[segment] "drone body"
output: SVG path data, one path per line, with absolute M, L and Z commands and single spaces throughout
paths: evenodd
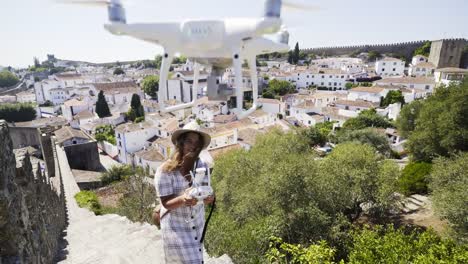
M 160 71 L 159 103 L 162 111 L 173 111 L 193 106 L 197 97 L 199 69 L 200 64 L 209 65 L 218 69 L 223 69 L 233 66 L 235 74 L 236 105 L 237 109 L 233 110 L 241 120 L 257 109 L 258 87 L 258 82 L 256 66 L 256 55 L 276 52 L 284 52 L 289 50 L 288 42 L 289 33 L 282 28 L 282 21 L 280 17 L 282 0 L 265 0 L 265 11 L 263 17 L 256 18 L 211 20 L 188 20 L 180 22 L 144 23 L 127 24 L 124 9 L 120 0 L 98 1 L 103 2 L 108 6 L 109 19 L 110 23 L 105 25 L 106 29 L 114 35 L 126 35 L 162 46 L 164 50 L 162 63 Z M 175 54 L 182 54 L 194 62 L 194 83 L 192 89 L 192 102 L 175 106 L 167 107 L 163 104 L 167 99 L 167 80 L 170 66 Z M 247 61 L 252 82 L 253 105 L 249 110 L 243 111 L 242 106 L 243 102 L 242 79 L 242 64 L 245 59 Z M 268 34 L 277 34 L 278 41 L 274 41 L 264 37 Z M 97 1 L 93 0 L 87 3 L 94 3 Z

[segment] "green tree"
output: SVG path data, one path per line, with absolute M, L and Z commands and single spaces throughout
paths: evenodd
M 349 264 L 369 264 L 380 263 L 384 264 L 405 263 L 416 263 L 420 264 L 433 263 L 468 263 L 467 245 L 463 245 L 459 246 L 451 240 L 439 238 L 434 231 L 430 230 L 422 232 L 413 231 L 409 233 L 401 229 L 396 230 L 390 226 L 386 228 L 378 226 L 374 229 L 367 228 L 361 231 L 357 230 L 354 233 L 349 255 Z
M 295 90 L 295 89 L 292 83 L 288 81 L 273 79 L 268 84 L 268 91 L 275 95 L 279 95 L 281 96 L 285 95 L 289 93 L 293 93 Z
M 150 76 L 145 77 L 142 82 L 142 87 L 144 92 L 153 98 L 157 98 L 157 94 L 159 90 L 159 77 L 154 75 L 150 75 Z
M 293 59 L 292 57 L 293 64 L 297 64 L 300 58 L 300 51 L 298 42 L 297 42 L 294 49 L 293 54 Z
M 19 81 L 19 79 L 14 74 L 9 71 L 1 71 L 0 74 L 0 87 L 7 87 L 12 86 L 18 83 Z
M 387 128 L 392 126 L 392 124 L 385 118 L 377 114 L 376 110 L 374 109 L 370 109 L 368 110 L 364 110 L 359 113 L 358 117 L 349 119 L 343 124 L 343 128 L 345 129 L 352 130 L 356 130 L 363 129 L 369 127 Z
M 104 94 L 105 93 L 101 90 L 98 95 L 98 98 L 96 104 L 96 112 L 100 118 L 111 116 L 111 114 L 106 100 Z
M 413 56 L 420 55 L 424 56 L 429 57 L 431 48 L 431 43 L 432 42 L 428 41 L 421 46 L 414 50 Z
M 107 185 L 111 183 L 120 181 L 126 177 L 134 174 L 134 172 L 130 166 L 128 165 L 117 165 L 113 166 L 107 171 L 101 174 L 101 182 L 105 185 Z
M 396 124 L 398 130 L 402 137 L 407 138 L 414 130 L 416 126 L 416 121 L 419 115 L 419 113 L 423 105 L 423 101 L 421 100 L 416 100 L 408 104 L 404 105 L 401 110 L 399 116 L 397 117 Z
M 157 55 L 156 57 L 155 55 L 154 66 L 157 69 L 161 68 L 162 61 L 162 57 L 161 55 Z
M 36 57 L 33 58 L 34 63 L 34 67 L 37 68 L 39 68 L 41 65 L 38 58 Z
M 120 75 L 125 74 L 124 70 L 121 68 L 116 68 L 113 72 L 114 75 Z
M 451 156 L 460 151 L 468 151 L 468 111 L 468 79 L 465 79 L 461 84 L 452 84 L 447 87 L 438 87 L 433 95 L 426 99 L 423 103 L 416 119 L 414 131 L 410 133 L 406 146 L 411 155 L 412 159 L 419 161 L 425 161 L 429 162 L 433 159 L 439 156 Z
M 135 112 L 135 114 L 136 118 L 140 117 L 144 117 L 144 109 L 141 103 L 140 97 L 138 94 L 134 94 L 132 95 L 131 104 L 131 110 L 132 108 Z
M 314 146 L 322 146 L 326 143 L 327 139 L 327 136 L 321 133 L 321 131 L 315 127 L 311 126 L 311 127 L 305 129 L 301 129 L 299 130 L 308 140 L 309 138 L 309 145 L 313 147 Z
M 464 152 L 454 157 L 453 159 L 443 158 L 435 160 L 435 163 L 432 172 L 429 177 L 429 188 L 432 192 L 432 197 L 435 210 L 442 218 L 448 220 L 451 228 L 452 228 L 454 237 L 462 243 L 468 244 L 468 173 L 468 153 Z
M 27 103 L 4 103 L 0 104 L 0 120 L 3 119 L 7 121 L 8 122 L 22 122 L 31 121 L 35 119 L 36 117 L 36 112 L 35 107 L 33 104 Z
M 154 187 L 150 182 L 151 182 L 149 167 L 145 168 L 137 167 L 134 174 L 124 177 L 122 182 L 118 189 L 123 195 L 119 202 L 117 213 L 125 216 L 132 221 L 137 222 L 143 222 L 152 223 L 152 211 L 154 207 L 155 197 L 156 195 Z
M 354 142 L 352 141 L 358 142 L 362 144 L 367 144 L 375 148 L 378 152 L 386 157 L 390 158 L 392 155 L 392 151 L 390 147 L 389 142 L 386 136 L 380 132 L 379 132 L 374 128 L 365 128 L 358 130 L 345 130 L 337 135 L 337 139 L 339 143 L 348 142 Z
M 322 241 L 316 244 L 312 244 L 307 247 L 300 245 L 295 245 L 286 243 L 280 238 L 272 237 L 270 243 L 268 251 L 266 255 L 269 263 L 292 263 L 290 264 L 310 263 L 331 264 L 336 263 L 333 261 L 336 249 L 332 248 L 327 245 L 326 241 Z
M 115 131 L 114 130 L 111 125 L 100 125 L 102 126 L 97 126 L 95 130 L 96 131 L 95 138 L 98 141 L 106 141 L 114 145 L 116 145 Z
M 382 107 L 386 107 L 391 104 L 396 103 L 401 103 L 402 105 L 405 104 L 404 96 L 400 90 L 390 90 L 385 97 L 381 102 L 380 106 Z
M 348 82 L 345 84 L 345 88 L 348 90 L 352 88 L 353 88 L 353 83 Z
M 369 51 L 368 54 L 368 60 L 371 61 L 376 61 L 376 60 L 381 58 L 382 56 L 379 52 L 375 51 Z
M 399 183 L 401 190 L 405 195 L 409 195 L 417 193 L 420 194 L 426 194 L 428 186 L 428 178 L 432 168 L 432 164 L 424 162 L 412 162 L 407 164 L 403 170 Z

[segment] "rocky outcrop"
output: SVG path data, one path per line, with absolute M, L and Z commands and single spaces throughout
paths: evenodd
M 14 157 L 12 143 L 5 121 L 0 121 L 0 239 L 0 263 L 53 263 L 59 247 L 59 241 L 66 224 L 66 216 L 65 201 L 62 190 L 56 190 L 51 185 L 48 178 L 44 175 L 39 166 L 37 171 L 33 172 L 28 153 L 17 161 Z

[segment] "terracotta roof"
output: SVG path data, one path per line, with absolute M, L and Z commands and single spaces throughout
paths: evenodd
M 383 61 L 398 61 L 402 62 L 402 60 L 400 59 L 395 58 L 391 57 L 386 57 L 384 58 L 379 60 L 376 62 Z
M 313 101 L 307 100 L 305 101 L 294 106 L 293 106 L 294 108 L 309 109 L 315 107 L 315 105 Z
M 335 105 L 343 105 L 352 106 L 361 107 L 374 108 L 375 106 L 373 103 L 365 101 L 359 100 L 354 101 L 348 100 L 339 100 L 335 102 Z
M 213 150 L 209 150 L 210 155 L 215 159 L 225 154 L 230 151 L 237 149 L 242 149 L 241 145 L 239 144 L 235 144 L 220 148 L 218 148 Z
M 378 93 L 382 92 L 385 88 L 377 86 L 369 87 L 364 87 L 360 86 L 362 87 L 357 87 L 350 90 L 350 92 L 359 92 L 374 93 Z
M 48 118 L 42 118 L 31 121 L 25 122 L 18 122 L 11 125 L 11 126 L 16 127 L 32 127 L 36 128 L 50 126 L 62 126 L 66 124 L 67 122 L 66 118 L 60 117 L 52 117 Z
M 435 68 L 435 65 L 433 63 L 429 62 L 423 62 L 419 63 L 415 65 L 411 66 L 414 68 L 418 68 L 416 67 L 423 68 Z
M 116 131 L 120 133 L 125 133 L 132 132 L 136 131 L 150 128 L 155 126 L 151 123 L 146 121 L 145 122 L 135 123 L 125 123 L 120 125 L 115 128 L 115 132 Z
M 269 115 L 269 114 L 261 109 L 258 109 L 256 110 L 248 116 L 251 117 L 256 118 L 265 116 Z
M 87 105 L 87 103 L 83 101 L 79 100 L 75 98 L 64 102 L 64 105 L 68 107 L 79 106 Z
M 159 138 L 155 141 L 154 141 L 153 145 L 159 145 L 167 147 L 171 147 L 173 146 L 172 142 L 170 138 Z
M 164 157 L 157 149 L 153 148 L 150 148 L 145 150 L 145 149 L 135 152 L 135 156 L 136 156 L 143 159 L 143 160 L 152 161 L 161 161 L 161 162 L 165 160 Z
M 458 68 L 452 67 L 448 67 L 446 68 L 441 68 L 434 70 L 436 71 L 446 73 L 468 73 L 468 69 Z
M 58 74 L 55 74 L 56 77 L 62 79 L 79 79 L 83 76 L 81 74 L 73 73 L 62 73 Z
M 238 140 L 243 142 L 244 143 L 251 145 L 251 146 L 255 144 L 256 138 L 261 132 L 256 129 L 250 128 L 246 128 L 248 129 L 244 129 L 238 132 Z
M 278 99 L 263 98 L 259 98 L 258 101 L 259 103 L 266 104 L 264 103 L 269 104 L 281 104 L 281 101 L 277 100 Z
M 235 121 L 237 118 L 235 114 L 230 114 L 232 115 L 216 115 L 213 120 L 214 123 L 226 123 Z
M 136 83 L 132 81 L 129 81 L 125 82 L 121 82 L 101 83 L 96 83 L 92 84 L 98 91 L 102 91 L 105 93 L 135 93 L 139 91 L 140 91 L 140 89 Z
M 56 136 L 57 140 L 58 143 L 62 143 L 67 140 L 74 138 L 80 138 L 89 140 L 89 138 L 80 130 L 74 129 L 68 126 L 65 126 L 58 130 L 57 130 L 54 132 Z
M 86 111 L 82 111 L 75 115 L 75 119 L 84 119 L 96 117 L 94 116 L 96 115 L 88 110 L 84 110 Z
M 375 81 L 376 83 L 393 84 L 401 84 L 399 83 L 406 84 L 435 84 L 435 82 L 434 78 L 428 77 L 403 77 L 399 78 L 387 78 Z

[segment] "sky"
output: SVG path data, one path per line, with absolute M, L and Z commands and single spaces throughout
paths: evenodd
M 298 41 L 301 48 L 391 43 L 421 40 L 434 40 L 444 38 L 468 38 L 468 0 L 314 0 L 289 0 L 293 2 L 319 6 L 317 11 L 282 10 L 282 18 L 290 33 L 290 47 Z M 26 67 L 33 64 L 33 57 L 37 57 L 41 61 L 45 60 L 48 54 L 53 54 L 60 59 L 77 60 L 93 62 L 107 62 L 149 59 L 162 52 L 161 47 L 125 36 L 115 36 L 106 31 L 103 26 L 107 21 L 107 10 L 103 8 L 60 4 L 53 0 L 2 0 L 0 7 L 0 66 Z M 263 0 L 131 0 L 125 5 L 128 22 L 149 22 L 176 21 L 188 19 L 220 19 L 228 17 L 258 17 L 263 13 Z

